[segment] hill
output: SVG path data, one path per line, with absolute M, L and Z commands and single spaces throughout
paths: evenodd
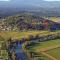
M 57 30 L 55 29 L 59 30 L 60 28 L 60 23 L 52 21 L 53 20 L 49 20 L 45 18 L 38 16 L 30 14 L 20 14 L 22 15 L 10 16 L 3 19 L 0 19 L 0 30 L 17 30 L 21 31 L 28 30 L 51 30 L 49 29 L 53 30 Z

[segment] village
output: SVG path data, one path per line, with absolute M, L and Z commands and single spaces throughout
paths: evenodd
M 14 19 L 11 18 L 11 21 L 5 19 L 0 20 L 0 31 L 17 31 L 18 29 L 19 31 L 25 31 L 25 30 L 34 30 L 35 29 L 35 30 L 59 30 L 60 28 L 59 26 L 60 26 L 60 23 L 56 22 L 47 19 L 49 19 L 41 18 L 41 17 L 37 19 L 37 18 L 33 18 L 33 19 L 28 18 L 30 19 L 30 22 L 26 19 L 26 17 L 25 18 L 23 17 L 23 18 L 20 17 L 19 18 L 18 20 L 17 19 L 15 19 L 15 22 Z M 14 21 L 14 22 L 13 21 Z

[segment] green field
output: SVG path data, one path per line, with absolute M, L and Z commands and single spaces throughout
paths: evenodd
M 34 57 L 34 60 L 53 60 L 48 57 L 40 53 L 40 55 L 35 55 L 37 56 L 37 57 Z M 39 58 L 38 56 L 40 56 Z
M 55 48 L 57 49 L 50 50 L 45 53 L 47 53 L 52 56 L 58 59 L 59 60 L 60 60 L 60 48 Z
M 31 51 L 35 51 L 39 52 L 37 50 L 44 48 L 47 48 L 53 46 L 60 45 L 60 39 L 56 39 L 58 40 L 52 40 L 43 42 L 39 42 L 35 44 L 35 47 L 34 45 L 30 46 L 29 50 L 30 49 Z
M 44 42 L 40 42 L 36 43 L 35 44 L 30 46 L 29 49 L 29 51 L 34 52 L 40 53 L 41 54 L 43 59 L 46 60 L 52 60 L 50 58 L 44 55 L 42 55 L 40 49 L 45 48 L 46 48 L 58 45 L 60 46 L 60 39 L 56 39 L 58 40 L 52 40 Z M 49 54 L 50 54 L 50 55 L 55 57 L 60 60 L 60 48 L 55 48 L 57 49 L 53 49 L 51 50 L 45 52 Z
M 31 30 L 33 31 L 26 31 L 22 32 L 16 31 L 2 31 L 0 32 L 0 36 L 4 38 L 6 41 L 8 38 L 17 39 L 19 40 L 24 37 L 28 38 L 30 36 L 28 35 L 33 35 L 34 36 L 38 34 L 41 35 L 54 34 L 59 33 L 60 31 L 60 30 L 53 32 L 49 31 L 45 31 L 39 30 L 41 31 L 37 30 L 39 31 L 35 30 Z
M 13 39 L 20 39 L 24 37 L 27 37 L 28 39 L 29 35 L 31 35 L 42 34 L 46 34 L 50 32 L 48 31 L 38 31 L 34 30 L 36 31 L 26 31 L 22 32 L 16 31 L 4 31 L 0 32 L 0 36 L 1 36 L 5 39 L 7 39 L 11 37 Z

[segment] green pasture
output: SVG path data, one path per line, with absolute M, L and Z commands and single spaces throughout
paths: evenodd
M 38 50 L 42 48 L 47 48 L 53 46 L 60 45 L 60 39 L 57 39 L 55 40 L 46 41 L 42 42 L 38 42 L 33 45 L 33 44 L 30 46 L 29 47 L 30 50 L 33 51 L 37 51 L 38 53 L 37 49 Z
M 50 50 L 45 53 L 47 53 L 59 60 L 60 60 L 60 48 L 55 48 L 57 49 Z
M 50 58 L 42 54 L 41 54 L 40 49 L 45 48 L 47 48 L 53 46 L 60 45 L 60 39 L 55 39 L 57 40 L 53 40 L 42 42 L 37 42 L 33 45 L 30 46 L 28 50 L 32 52 L 35 52 L 40 54 L 41 55 L 42 55 L 42 59 L 45 60 L 52 60 Z M 50 55 L 55 57 L 60 60 L 60 48 L 55 48 L 57 49 L 53 49 L 46 52 L 46 53 L 50 54 Z M 36 57 L 35 56 L 35 58 L 36 58 Z
M 35 54 L 35 57 L 33 57 L 34 58 L 34 60 L 52 60 L 50 58 L 42 54 L 42 53 L 38 53 L 38 55 Z M 37 53 L 37 52 L 36 52 Z
M 55 34 L 60 32 L 60 30 L 58 31 L 53 32 L 49 31 L 45 31 L 39 30 L 41 31 L 37 30 L 39 31 L 35 30 L 31 30 L 33 31 L 25 31 L 23 32 L 19 31 L 21 32 L 17 31 L 2 31 L 0 32 L 0 36 L 6 40 L 9 38 L 16 39 L 20 40 L 20 39 L 24 37 L 29 38 L 29 34 L 30 35 L 36 36 L 37 34 L 42 35 L 51 34 Z

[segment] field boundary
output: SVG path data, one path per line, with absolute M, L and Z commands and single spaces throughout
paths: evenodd
M 54 45 L 56 46 L 46 47 L 48 48 L 43 48 L 39 49 L 39 51 L 44 52 L 51 50 L 58 48 L 60 48 L 60 45 Z
M 58 60 L 58 59 L 52 56 L 51 55 L 44 52 L 41 52 L 42 54 L 48 57 L 53 60 Z

